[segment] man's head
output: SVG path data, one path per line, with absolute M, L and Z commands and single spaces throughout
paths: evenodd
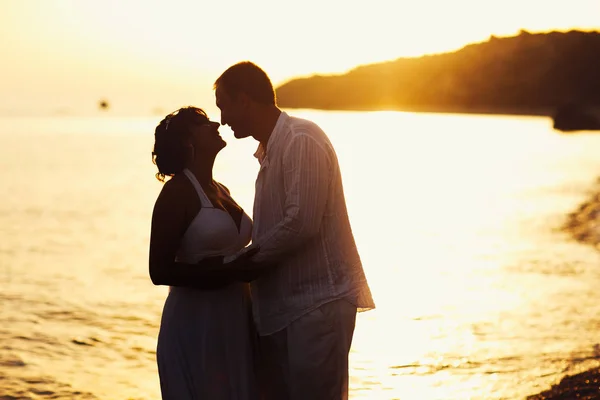
M 268 76 L 262 69 L 252 62 L 244 61 L 230 67 L 215 81 L 214 86 L 217 106 L 221 112 L 221 124 L 230 126 L 236 138 L 243 138 L 252 136 L 256 118 L 260 117 L 260 109 L 276 106 L 275 90 Z

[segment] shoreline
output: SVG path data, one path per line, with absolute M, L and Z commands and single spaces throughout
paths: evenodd
M 596 181 L 591 189 L 588 199 L 581 203 L 576 210 L 568 214 L 567 219 L 561 229 L 568 233 L 572 238 L 581 243 L 593 246 L 600 250 L 600 176 Z
M 586 371 L 563 377 L 558 383 L 551 386 L 551 388 L 537 394 L 528 396 L 525 400 L 572 400 L 576 399 L 589 400 L 595 400 L 600 399 L 600 367 L 596 367 Z
M 548 108 L 491 107 L 487 106 L 474 107 L 456 106 L 437 106 L 427 105 L 419 106 L 397 105 L 381 105 L 350 107 L 316 107 L 297 105 L 288 105 L 283 102 L 278 105 L 286 109 L 296 109 L 322 111 L 361 112 L 393 111 L 423 113 L 455 114 L 496 115 L 514 116 L 545 117 L 552 118 L 553 110 Z
M 598 178 L 592 188 L 590 196 L 574 211 L 567 215 L 567 219 L 561 228 L 565 232 L 569 234 L 573 239 L 581 243 L 592 246 L 600 250 L 600 178 Z M 568 375 L 560 379 L 558 383 L 554 384 L 549 388 L 537 394 L 528 396 L 525 400 L 570 400 L 575 399 L 596 400 L 600 399 L 600 367 L 595 367 L 582 372 Z

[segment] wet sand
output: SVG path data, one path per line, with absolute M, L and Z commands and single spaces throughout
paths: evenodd
M 558 384 L 554 385 L 548 390 L 532 396 L 528 396 L 526 400 L 569 400 L 580 399 L 591 400 L 600 399 L 600 368 L 596 368 L 577 374 L 568 376 L 562 379 Z
M 600 250 L 600 178 L 598 178 L 587 201 L 581 204 L 578 209 L 568 215 L 568 217 L 563 228 L 566 232 L 570 233 L 574 239 L 582 243 L 594 246 Z

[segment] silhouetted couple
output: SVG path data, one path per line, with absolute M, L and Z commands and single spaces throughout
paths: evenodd
M 216 155 L 227 145 L 218 132 L 220 123 L 210 121 L 204 110 L 193 107 L 183 108 L 165 117 L 156 128 L 153 160 L 158 168 L 157 178 L 165 183 L 156 201 L 152 218 L 149 267 L 152 283 L 171 286 L 163 311 L 157 349 L 157 359 L 163 399 L 250 400 L 339 400 L 348 397 L 348 357 L 354 330 L 357 311 L 372 309 L 374 305 L 349 223 L 337 156 L 326 134 L 314 122 L 290 116 L 277 107 L 272 83 L 264 71 L 251 62 L 242 62 L 229 67 L 214 83 L 216 103 L 221 112 L 221 124 L 230 126 L 237 139 L 252 137 L 259 142 L 255 156 L 259 163 L 252 220 L 236 202 L 227 187 L 213 179 L 213 166 Z

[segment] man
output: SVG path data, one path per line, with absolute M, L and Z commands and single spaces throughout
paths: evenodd
M 274 268 L 251 283 L 253 313 L 259 336 L 260 357 L 268 382 L 263 386 L 270 400 L 329 400 L 348 399 L 348 358 L 357 312 L 375 307 L 363 270 L 349 222 L 337 156 L 326 134 L 314 122 L 289 116 L 277 107 L 272 83 L 264 70 L 250 62 L 241 62 L 230 67 L 217 79 L 214 86 L 217 106 L 221 111 L 221 124 L 229 125 L 238 139 L 251 136 L 260 143 L 255 154 L 261 166 L 257 177 L 254 207 L 253 245 L 260 249 L 251 259 L 259 265 L 274 264 Z

